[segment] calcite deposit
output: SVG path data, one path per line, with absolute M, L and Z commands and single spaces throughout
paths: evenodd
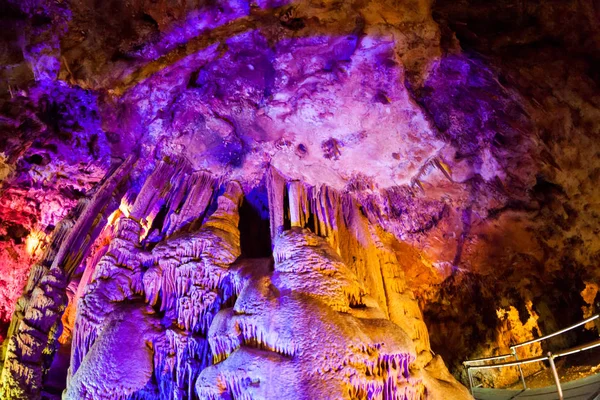
M 506 353 L 510 345 L 545 334 L 597 312 L 600 271 L 600 95 L 600 7 L 596 0 L 459 0 L 218 0 L 108 0 L 5 0 L 0 3 L 0 261 L 0 398 L 20 399 L 466 399 L 464 359 Z M 475 382 L 499 386 L 517 380 L 515 369 L 477 371 Z M 565 347 L 597 334 L 595 326 L 549 344 Z M 520 349 L 520 356 L 539 355 L 550 349 L 539 345 Z M 534 373 L 541 365 L 531 363 L 524 372 Z
M 241 258 L 239 221 L 244 189 L 237 181 L 220 181 L 205 173 L 194 172 L 186 161 L 161 161 L 135 194 L 124 194 L 119 205 L 114 201 L 132 163 L 128 159 L 107 179 L 90 202 L 81 207 L 81 214 L 60 246 L 49 269 L 40 265 L 30 279 L 30 289 L 20 301 L 25 315 L 13 318 L 2 377 L 3 395 L 8 398 L 38 398 L 44 388 L 56 383 L 48 381 L 47 357 L 61 357 L 61 349 L 71 350 L 63 399 L 162 398 L 167 399 L 256 398 L 349 398 L 415 399 L 444 397 L 469 398 L 468 390 L 455 380 L 430 349 L 427 330 L 413 292 L 409 289 L 392 249 L 373 231 L 351 197 L 324 186 L 317 188 L 286 179 L 272 168 L 266 176 L 273 245 L 272 258 Z M 59 337 L 60 313 L 67 305 L 71 308 L 61 322 L 65 329 Z M 350 245 L 351 230 L 362 245 Z M 68 299 L 69 281 L 78 283 Z M 364 256 L 362 269 L 354 261 L 344 262 Z

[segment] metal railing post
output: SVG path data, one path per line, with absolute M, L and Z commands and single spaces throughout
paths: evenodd
M 528 389 L 527 388 L 527 387 L 523 372 L 520 364 L 517 365 L 517 366 L 519 370 L 521 380 L 523 387 L 524 390 Z M 513 356 L 514 356 L 515 360 L 519 360 L 517 353 L 515 348 L 511 348 Z
M 554 361 L 554 355 L 550 352 L 548 352 L 548 358 L 552 371 L 555 382 L 557 389 L 559 400 L 563 400 L 564 399 L 560 382 L 559 378 Z
M 467 371 L 469 380 L 469 383 L 470 387 L 469 387 L 471 395 L 473 395 L 473 381 L 471 369 L 470 367 L 467 367 Z

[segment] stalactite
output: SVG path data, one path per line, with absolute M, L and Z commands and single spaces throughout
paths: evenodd
M 112 315 L 128 303 L 143 300 L 163 314 L 162 322 L 149 339 L 152 344 L 154 377 L 160 397 L 168 399 L 192 398 L 188 389 L 211 360 L 206 334 L 214 316 L 234 290 L 227 278 L 229 266 L 240 255 L 238 223 L 242 191 L 238 183 L 232 182 L 224 184 L 221 195 L 214 197 L 216 180 L 206 174 L 190 173 L 180 161 L 168 166 L 166 162 L 159 165 L 144 184 L 135 200 L 129 217 L 123 216 L 116 222 L 114 235 L 106 252 L 94 268 L 94 274 L 81 298 L 77 313 L 70 374 L 69 393 L 78 393 L 94 383 L 84 379 L 95 366 L 91 363 L 105 350 L 95 349 L 107 334 Z M 144 239 L 150 230 L 159 231 L 161 239 L 155 246 L 145 249 Z M 155 220 L 158 210 L 165 213 L 162 226 Z M 118 390 L 114 387 L 106 387 L 107 392 Z M 204 220 L 201 226 L 196 225 Z
M 272 167 L 267 170 L 267 186 L 269 209 L 269 217 L 271 232 L 271 238 L 273 239 L 284 229 L 285 213 L 284 195 L 285 191 L 285 178 L 274 168 Z
M 216 185 L 214 178 L 208 174 L 195 172 L 185 179 L 184 189 L 180 191 L 181 195 L 185 199 L 178 201 L 174 201 L 174 204 L 180 204 L 175 212 L 170 215 L 169 223 L 166 226 L 167 230 L 164 234 L 168 237 L 185 226 L 191 231 L 195 230 L 199 227 L 198 223 L 201 223 L 204 213 L 208 206 L 213 195 L 213 189 Z
M 303 228 L 307 227 L 310 211 L 308 205 L 308 199 L 305 184 L 298 181 L 293 181 L 288 183 L 287 188 L 288 195 L 291 227 L 298 227 Z
M 154 373 L 159 384 L 159 388 L 162 398 L 172 398 L 179 399 L 183 398 L 194 399 L 193 393 L 190 397 L 189 387 L 193 387 L 193 383 L 198 376 L 203 367 L 209 363 L 210 352 L 206 341 L 203 337 L 195 336 L 180 330 L 167 329 L 154 343 L 153 347 L 154 353 Z

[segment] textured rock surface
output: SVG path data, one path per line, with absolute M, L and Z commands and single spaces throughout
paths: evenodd
M 256 399 L 267 398 L 315 398 L 330 399 L 381 398 L 385 399 L 452 398 L 470 398 L 466 389 L 456 382 L 443 365 L 429 355 L 428 368 L 419 369 L 417 360 L 418 350 L 428 347 L 426 334 L 416 339 L 386 317 L 377 303 L 367 296 L 355 274 L 348 269 L 326 241 L 306 229 L 294 228 L 284 232 L 276 239 L 274 253 L 274 271 L 270 272 L 269 260 L 242 265 L 236 271 L 241 290 L 233 308 L 219 312 L 208 334 L 213 356 L 220 362 L 204 370 L 195 385 L 200 398 L 215 399 L 227 397 Z M 403 304 L 395 303 L 395 307 L 402 308 Z M 402 322 L 407 323 L 410 317 L 406 316 Z
M 429 348 L 428 334 L 416 301 L 391 250 L 377 238 L 351 198 L 326 187 L 318 189 L 294 181 L 288 182 L 276 170 L 270 170 L 267 185 L 275 234 L 272 259 L 247 259 L 230 268 L 241 254 L 239 220 L 243 189 L 236 181 L 219 184 L 208 175 L 191 171 L 185 162 L 161 162 L 147 178 L 131 203 L 124 203 L 106 219 L 92 217 L 120 196 L 113 190 L 132 164 L 127 161 L 107 180 L 72 227 L 72 238 L 90 237 L 81 231 L 86 228 L 97 233 L 87 243 L 87 263 L 54 264 L 34 288 L 20 324 L 11 333 L 3 375 L 2 395 L 7 398 L 38 398 L 45 382 L 47 394 L 54 366 L 45 364 L 43 354 L 60 358 L 60 348 L 71 348 L 64 399 L 160 398 L 171 399 L 197 398 L 358 398 L 470 398 L 468 391 L 455 380 Z M 80 282 L 68 305 L 76 316 L 74 324 L 64 319 L 67 330 L 57 338 L 58 311 L 65 308 L 68 278 Z M 67 237 L 59 248 L 56 259 L 78 247 Z M 355 260 L 347 266 L 342 258 L 353 259 L 364 251 L 363 268 L 358 272 Z M 364 243 L 363 247 L 348 243 L 351 228 Z M 98 229 L 88 221 L 104 221 L 107 227 Z M 94 241 L 106 243 L 89 248 Z M 278 364 L 289 374 L 281 374 Z
M 259 397 L 266 387 L 293 390 L 268 368 L 311 377 L 307 360 L 258 341 L 231 337 L 243 315 L 220 310 L 241 306 L 250 288 L 271 287 L 284 294 L 286 311 L 298 313 L 313 309 L 322 322 L 314 329 L 339 332 L 339 345 L 354 343 L 343 334 L 352 325 L 362 332 L 365 346 L 377 342 L 377 328 L 396 339 L 387 351 L 411 360 L 410 376 L 401 383 L 413 394 L 449 390 L 439 380 L 451 382 L 437 354 L 441 354 L 455 376 L 464 378 L 460 360 L 506 352 L 509 345 L 563 327 L 591 313 L 598 293 L 599 232 L 600 102 L 598 91 L 600 48 L 600 8 L 596 1 L 391 1 L 105 1 L 6 0 L 0 4 L 0 23 L 6 28 L 0 40 L 0 329 L 3 362 L 2 391 L 18 398 L 57 397 L 69 381 L 68 397 L 123 391 L 122 396 L 191 398 L 195 388 L 213 396 L 235 390 L 238 395 Z M 129 382 L 117 370 L 100 385 L 93 365 L 116 362 L 109 348 L 124 345 L 114 338 L 132 329 L 128 314 L 141 326 L 129 343 L 141 367 Z M 488 384 L 502 384 L 516 377 L 513 370 L 476 375 Z M 332 389 L 355 385 L 337 375 L 330 373 Z M 250 378 L 229 376 L 226 368 L 247 367 Z M 597 332 L 592 329 L 553 345 L 567 345 Z M 253 385 L 256 377 L 271 377 L 273 386 Z M 256 299 L 259 304 L 271 302 L 271 288 Z M 295 254 L 302 262 L 286 265 L 285 254 Z M 283 310 L 275 308 L 268 315 L 281 319 Z M 522 354 L 538 354 L 545 349 L 532 347 Z M 303 332 L 294 331 L 295 340 L 306 340 Z

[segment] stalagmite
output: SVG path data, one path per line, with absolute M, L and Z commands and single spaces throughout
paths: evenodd
M 385 319 L 359 319 L 336 309 L 347 310 L 360 304 L 360 296 L 348 296 L 348 288 L 334 284 L 339 277 L 331 274 L 332 270 L 342 272 L 343 264 L 335 257 L 326 257 L 335 254 L 330 250 L 326 251 L 324 240 L 307 231 L 297 229 L 284 232 L 275 244 L 275 253 L 288 255 L 276 259 L 276 269 L 271 279 L 269 274 L 257 277 L 251 274 L 232 311 L 222 311 L 209 333 L 214 356 L 221 362 L 203 371 L 196 385 L 198 394 L 214 398 L 227 395 L 250 399 L 275 398 L 373 398 L 392 399 L 405 397 L 418 399 L 423 393 L 422 383 L 409 377 L 408 364 L 417 357 L 411 340 L 401 329 Z M 287 262 L 291 264 L 320 266 L 311 277 L 303 277 L 303 272 L 277 267 Z M 283 281 L 276 278 L 277 274 L 290 274 L 289 278 Z M 321 247 L 309 246 L 306 242 L 321 243 Z M 275 371 L 286 371 L 283 376 Z M 292 279 L 297 282 L 290 287 Z M 257 362 L 259 356 L 265 361 Z M 352 273 L 345 271 L 351 279 Z

